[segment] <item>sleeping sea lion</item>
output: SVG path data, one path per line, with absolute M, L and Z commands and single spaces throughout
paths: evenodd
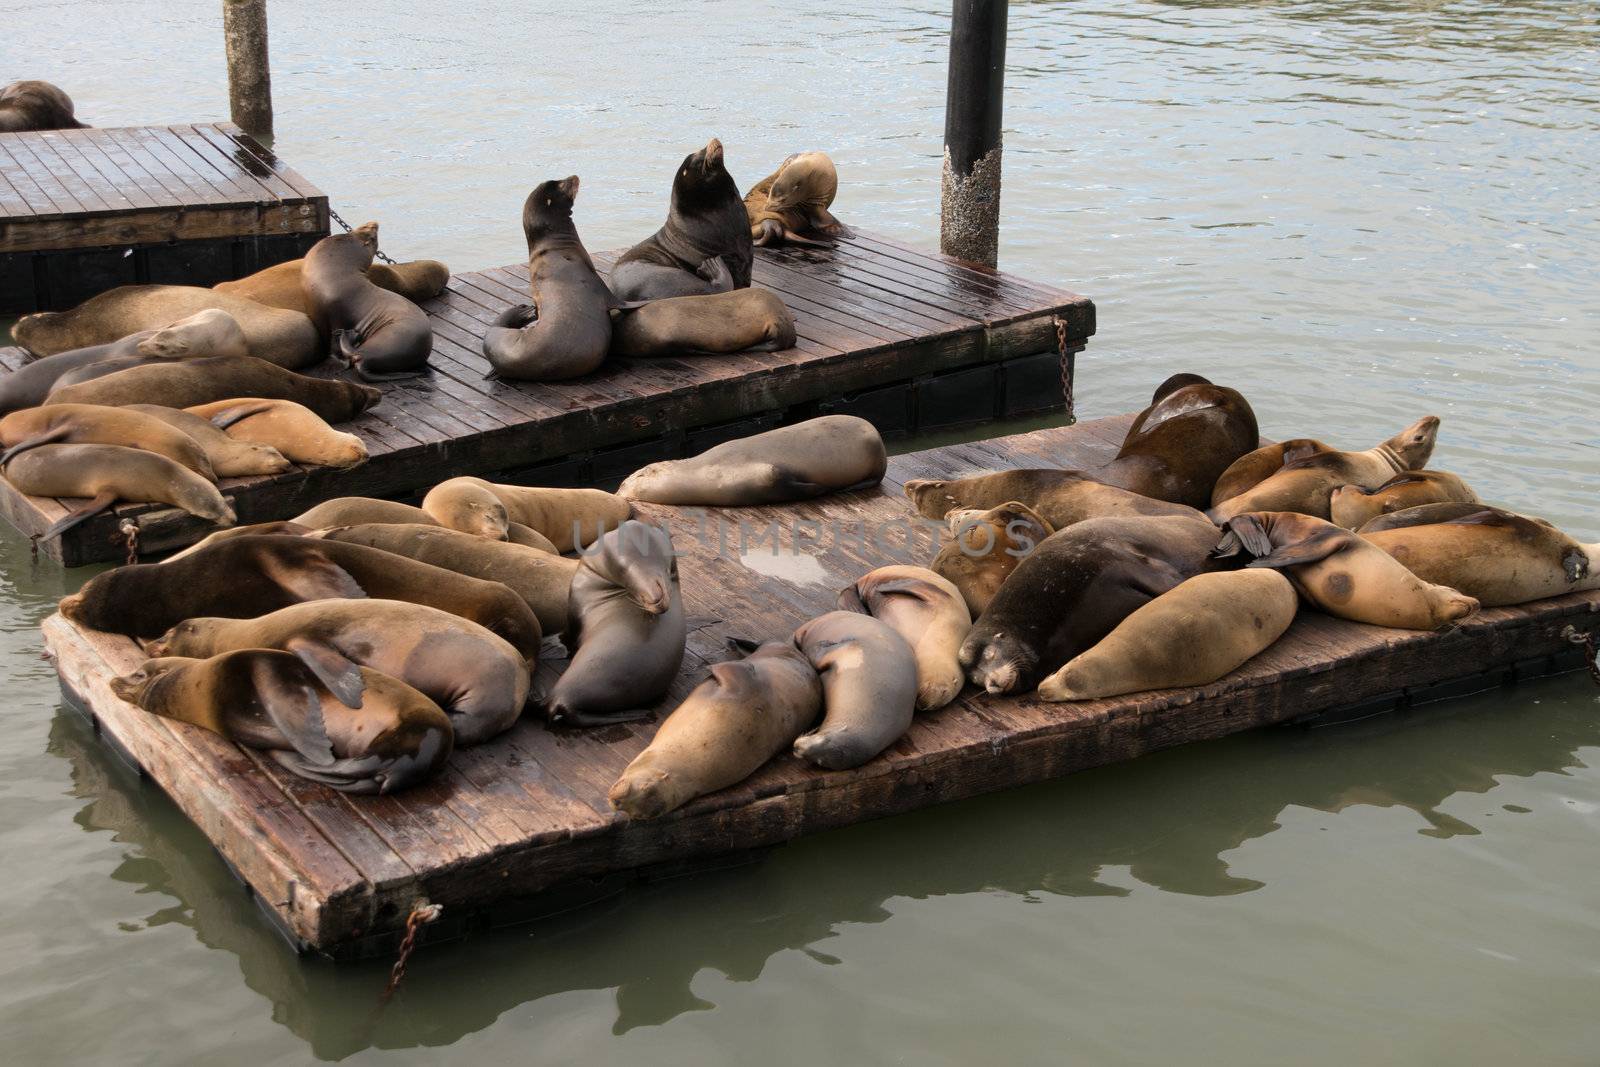
M 276 264 L 244 278 L 218 283 L 213 290 L 248 298 L 265 305 L 299 312 L 313 318 L 321 332 L 327 334 L 327 325 L 313 317 L 314 307 L 305 294 L 303 283 L 304 259 L 295 259 Z M 449 283 L 450 271 L 444 263 L 432 260 L 419 260 L 393 264 L 373 263 L 366 272 L 369 281 L 383 289 L 396 293 L 417 304 L 441 294 Z
M 837 603 L 838 609 L 866 613 L 886 624 L 903 638 L 914 654 L 917 674 L 916 710 L 934 710 L 954 701 L 966 682 L 958 657 L 960 646 L 971 626 L 972 617 L 958 587 L 928 568 L 894 565 L 874 569 L 840 592 Z
M 1026 505 L 1013 501 L 985 511 L 952 511 L 948 517 L 953 540 L 942 547 L 930 566 L 932 571 L 948 581 L 959 591 L 974 620 L 986 610 L 1001 586 L 1022 560 L 1055 531 L 1054 527 Z
M 217 478 L 278 474 L 289 470 L 294 465 L 274 448 L 233 439 L 209 421 L 176 408 L 152 404 L 130 404 L 108 409 L 135 412 L 154 418 L 189 437 L 203 449 Z M 43 411 L 75 407 L 79 405 L 51 403 Z
M 330 333 L 333 358 L 353 370 L 366 381 L 380 381 L 414 377 L 425 371 L 433 344 L 433 329 L 427 315 L 407 298 L 373 284 L 366 275 L 378 247 L 378 223 L 368 222 L 347 233 L 322 238 L 306 254 L 301 278 L 306 297 L 314 309 L 313 321 L 325 323 Z
M 272 447 L 291 462 L 344 469 L 357 466 L 367 460 L 368 452 L 365 443 L 354 434 L 334 430 L 326 421 L 304 406 L 289 400 L 246 397 L 215 402 L 189 408 L 189 413 L 210 421 L 234 440 Z
M 1331 521 L 1346 529 L 1357 530 L 1377 516 L 1431 503 L 1450 502 L 1479 503 L 1479 496 L 1458 476 L 1449 472 L 1433 470 L 1409 470 L 1396 475 L 1377 487 L 1369 489 L 1356 485 L 1346 485 L 1334 490 L 1329 503 Z
M 543 536 L 559 552 L 571 551 L 579 545 L 590 545 L 608 530 L 614 530 L 631 515 L 631 505 L 623 497 L 597 489 L 533 487 L 488 482 L 484 479 L 464 476 L 438 483 L 424 498 L 421 508 L 437 523 L 449 528 L 497 540 L 506 540 L 519 523 Z
M 1255 486 L 1288 465 L 1315 455 L 1336 451 L 1333 447 L 1315 439 L 1297 438 L 1262 446 L 1234 461 L 1218 478 L 1212 490 L 1211 503 L 1213 507 Z
M 301 660 L 287 652 L 251 648 L 203 660 L 176 658 L 149 659 L 132 674 L 111 679 L 110 686 L 115 695 L 151 713 L 211 730 L 244 746 L 267 751 L 275 761 L 296 775 L 350 793 L 391 793 L 423 781 L 442 768 L 454 746 L 450 720 L 434 702 L 408 685 L 378 671 L 359 669 L 359 696 L 352 705 L 325 688 Z
M 832 237 L 850 236 L 848 232 L 828 210 L 837 194 L 838 181 L 836 169 L 831 158 L 821 151 L 809 151 L 788 156 L 775 172 L 758 182 L 745 196 L 744 202 L 754 244 L 764 246 L 786 243 L 828 247 L 828 242 L 814 239 L 817 234 Z
M 617 261 L 609 277 L 611 291 L 624 303 L 680 296 L 725 292 L 750 286 L 753 261 L 753 246 L 749 221 L 735 183 L 725 168 L 722 143 L 713 137 L 705 148 L 686 157 L 674 178 L 668 218 L 660 230 L 624 253 Z
M 1203 508 L 1209 504 L 1216 479 L 1234 462 L 1260 445 L 1256 418 L 1247 400 L 1237 390 L 1215 385 L 1197 374 L 1174 374 L 1155 391 L 1150 405 L 1137 416 L 1114 460 L 1088 473 L 1091 478 L 1157 499 Z
M 324 501 L 290 520 L 320 530 L 362 525 L 389 524 L 444 526 L 434 516 L 420 508 L 395 501 L 364 497 L 340 497 Z M 551 539 L 521 523 L 506 520 L 503 524 L 472 523 L 464 532 L 497 541 L 504 541 L 550 553 L 559 553 Z
M 22 132 L 90 128 L 75 117 L 73 103 L 68 95 L 54 84 L 40 80 L 19 80 L 0 88 L 0 132 Z
M 119 445 L 155 453 L 176 462 L 208 481 L 214 482 L 217 476 L 203 448 L 193 438 L 151 415 L 125 408 L 63 404 L 14 412 L 0 419 L 0 444 L 6 447 L 0 455 L 0 466 L 17 454 L 38 446 L 53 443 Z
M 794 632 L 793 641 L 821 679 L 824 701 L 822 722 L 795 740 L 793 749 L 795 756 L 828 770 L 842 770 L 861 766 L 899 739 L 911 725 L 918 698 L 918 662 L 906 640 L 887 624 L 871 616 L 850 611 L 832 611 L 802 625 Z
M 1167 502 L 1097 481 L 1083 471 L 1051 468 L 1026 468 L 954 479 L 914 479 L 906 481 L 903 490 L 921 516 L 943 520 L 952 510 L 987 510 L 1015 503 L 1023 504 L 1057 531 L 1089 518 L 1145 515 L 1201 517 L 1202 513 L 1186 505 Z
M 43 540 L 56 537 L 120 501 L 169 504 L 218 525 L 232 525 L 236 520 L 235 513 L 212 482 L 166 456 L 135 448 L 105 444 L 46 444 L 21 453 L 6 462 L 0 470 L 17 491 L 31 496 L 89 498 L 87 502 L 57 521 L 40 535 Z
M 781 298 L 767 290 L 755 287 L 708 295 L 675 297 L 649 301 L 635 309 L 617 311 L 612 328 L 610 353 L 628 357 L 667 357 L 689 354 L 728 354 L 748 350 L 775 351 L 794 347 L 797 338 L 794 319 Z
M 81 403 L 110 405 L 155 404 L 184 408 L 242 396 L 294 400 L 332 423 L 345 422 L 378 403 L 383 395 L 374 387 L 341 380 L 307 377 L 252 357 L 212 357 L 174 362 L 159 362 L 133 367 L 93 380 L 54 390 L 45 403 Z

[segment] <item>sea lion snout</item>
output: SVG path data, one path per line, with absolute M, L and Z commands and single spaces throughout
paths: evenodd
M 718 138 L 713 137 L 707 144 L 704 150 L 704 162 L 707 170 L 723 166 L 724 158 L 724 147 Z
M 84 599 L 82 593 L 75 593 L 61 599 L 58 603 L 58 611 L 66 618 L 75 622 L 82 622 L 81 613 Z

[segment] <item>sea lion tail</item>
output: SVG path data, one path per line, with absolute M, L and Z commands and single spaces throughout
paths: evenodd
M 427 372 L 425 368 L 416 370 L 397 372 L 384 372 L 372 371 L 360 362 L 356 362 L 353 367 L 358 376 L 366 382 L 383 382 L 410 379 L 425 376 Z
M 105 490 L 74 511 L 56 521 L 39 536 L 42 541 L 56 537 L 88 520 L 95 515 L 110 508 L 118 498 L 117 492 L 110 490 Z
M 16 455 L 36 447 L 58 441 L 70 434 L 70 428 L 65 425 L 61 425 L 21 441 L 0 453 L 0 469 Z

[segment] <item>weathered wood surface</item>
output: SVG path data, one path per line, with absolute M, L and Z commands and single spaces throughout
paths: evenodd
M 660 821 L 634 823 L 611 812 L 604 796 L 611 783 L 654 733 L 650 721 L 588 732 L 552 732 L 531 718 L 492 744 L 457 752 L 441 779 L 393 798 L 348 797 L 290 778 L 270 763 L 199 730 L 151 718 L 110 695 L 107 679 L 138 664 L 141 653 L 130 640 L 76 629 L 54 615 L 43 628 L 65 685 L 206 833 L 283 924 L 305 943 L 336 954 L 396 929 L 419 896 L 444 904 L 454 923 L 508 901 L 630 870 L 770 845 L 804 834 L 1039 780 L 1181 744 L 1373 700 L 1424 699 L 1544 673 L 1572 661 L 1563 629 L 1600 630 L 1600 592 L 1484 612 L 1445 634 L 1363 627 L 1304 610 L 1284 639 L 1236 673 L 1210 686 L 1065 705 L 968 693 L 949 707 L 919 716 L 908 735 L 878 759 L 852 772 L 820 772 L 784 755 L 742 784 L 704 798 Z M 686 612 L 713 621 L 691 632 L 686 665 L 661 711 L 672 708 L 702 677 L 730 635 L 781 639 L 798 623 L 832 608 L 837 590 L 875 565 L 928 561 L 934 548 L 900 493 L 905 479 L 1029 465 L 1087 466 L 1109 458 L 1129 422 L 1120 418 L 896 457 L 882 487 L 786 507 L 692 511 L 646 505 L 644 516 L 670 522 L 679 553 Z M 547 687 L 562 664 L 544 664 L 538 678 Z M 774 557 L 768 531 L 775 522 L 781 554 Z
M 713 442 L 691 441 L 686 432 L 757 417 L 805 417 L 826 410 L 850 410 L 849 395 L 894 384 L 903 389 L 902 415 L 885 424 L 876 412 L 862 411 L 888 433 L 1042 410 L 1062 403 L 1054 364 L 1057 317 L 1064 322 L 1070 349 L 1081 349 L 1094 330 L 1094 305 L 1082 296 L 860 234 L 835 251 L 757 250 L 755 284 L 775 290 L 794 313 L 799 337 L 795 347 L 778 352 L 670 359 L 611 359 L 597 373 L 564 383 L 491 382 L 479 344 L 492 319 L 508 306 L 529 300 L 525 264 L 455 276 L 444 294 L 426 304 L 436 334 L 430 374 L 385 385 L 384 402 L 345 427 L 365 440 L 372 459 L 351 471 L 297 468 L 280 475 L 222 482 L 242 524 L 286 518 L 332 496 L 404 496 L 460 474 L 504 474 L 584 456 L 590 478 L 617 480 L 646 462 L 700 450 Z M 123 520 L 136 522 L 142 551 L 168 550 L 192 543 L 211 529 L 203 521 L 162 505 L 128 503 L 40 547 L 69 565 L 123 558 Z M 26 534 L 38 534 L 74 504 L 22 497 L 0 480 L 0 513 Z M 24 364 L 26 352 L 0 348 L 0 376 Z M 1044 389 L 1015 369 L 1044 360 Z M 938 376 L 957 369 L 977 380 L 939 387 Z M 327 364 L 312 373 L 333 376 L 340 370 Z M 603 273 L 615 256 L 595 257 Z

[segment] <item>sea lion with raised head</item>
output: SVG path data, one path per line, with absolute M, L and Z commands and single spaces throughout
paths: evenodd
M 1206 685 L 1225 676 L 1274 643 L 1292 624 L 1300 601 L 1290 580 L 1273 570 L 1244 570 L 1197 574 L 1134 611 L 1100 641 L 1039 683 L 1038 696 L 1045 701 L 1074 701 L 1103 698 L 1147 690 Z
M 327 324 L 333 357 L 367 381 L 381 381 L 415 377 L 424 371 L 433 346 L 433 329 L 427 315 L 407 298 L 376 285 L 366 276 L 378 247 L 378 223 L 368 222 L 347 233 L 323 238 L 307 252 L 301 277 L 306 296 L 314 310 L 312 320 Z
M 439 483 L 424 498 L 421 508 L 441 526 L 497 540 L 515 539 L 524 544 L 526 539 L 511 536 L 519 523 L 547 539 L 557 552 L 568 552 L 581 545 L 590 545 L 608 530 L 614 530 L 632 514 L 631 504 L 623 497 L 600 490 L 583 488 L 555 488 L 493 483 L 478 477 L 462 476 Z
M 714 137 L 706 147 L 686 157 L 674 178 L 668 219 L 654 235 L 625 252 L 617 261 L 609 277 L 610 289 L 624 303 L 672 297 L 724 292 L 750 286 L 754 254 L 749 221 L 735 182 L 725 169 L 722 143 Z
M 928 568 L 893 565 L 872 570 L 839 593 L 837 608 L 868 614 L 886 624 L 903 638 L 914 654 L 917 674 L 916 710 L 931 710 L 945 706 L 957 697 L 966 682 L 958 657 L 961 644 L 971 626 L 972 617 L 958 587 Z
M 1202 517 L 1202 513 L 1187 505 L 1169 502 L 1100 482 L 1082 471 L 1051 468 L 1025 468 L 953 479 L 913 479 L 905 482 L 903 490 L 921 516 L 942 520 L 952 511 L 987 510 L 1013 503 L 1023 504 L 1057 531 L 1089 518 L 1133 516 L 1171 516 Z
M 1256 418 L 1247 400 L 1235 389 L 1219 386 L 1196 374 L 1177 374 L 1156 389 L 1150 405 L 1137 416 L 1114 460 L 1088 473 L 1091 478 L 1150 497 L 1202 509 L 1209 504 L 1216 480 L 1231 464 L 1260 445 Z
M 662 723 L 647 748 L 630 763 L 608 793 L 612 807 L 640 820 L 663 816 L 699 796 L 739 783 L 785 749 L 816 719 L 822 707 L 822 686 L 816 672 L 791 641 L 763 643 L 741 659 L 711 665 L 709 674 Z
M 267 751 L 274 760 L 298 776 L 349 793 L 391 793 L 426 780 L 443 766 L 454 746 L 450 720 L 435 703 L 406 683 L 374 670 L 359 669 L 359 696 L 349 703 L 323 686 L 299 658 L 283 650 L 247 649 L 201 660 L 171 657 L 146 660 L 135 672 L 110 680 L 112 693 L 152 714 L 208 729 L 244 746 Z
M 830 247 L 830 242 L 816 239 L 818 235 L 830 238 L 849 236 L 848 230 L 828 211 L 837 193 L 838 179 L 834 163 L 825 152 L 809 151 L 788 156 L 775 172 L 758 182 L 745 196 L 744 203 L 754 245 L 763 246 L 791 243 L 800 245 Z
M 845 415 L 828 415 L 720 444 L 692 458 L 651 463 L 630 475 L 620 486 L 617 494 L 628 499 L 675 505 L 742 506 L 795 501 L 880 482 L 887 468 L 887 452 L 878 430 L 866 419 Z
M 612 327 L 611 354 L 628 357 L 669 357 L 688 354 L 729 354 L 747 350 L 776 351 L 793 347 L 797 336 L 793 317 L 780 297 L 765 289 L 755 287 L 708 295 L 675 297 L 649 301 L 634 309 L 618 310 Z
M 14 412 L 0 419 L 0 444 L 6 448 L 0 455 L 0 466 L 17 454 L 45 444 L 88 444 L 117 445 L 143 450 L 164 456 L 212 483 L 218 478 L 203 448 L 195 439 L 151 415 L 129 409 L 86 405 L 54 405 Z
M 331 424 L 347 421 L 381 401 L 382 393 L 371 386 L 340 380 L 304 376 L 252 357 L 211 357 L 175 362 L 158 362 L 125 369 L 98 379 L 53 390 L 46 403 L 84 403 L 114 406 L 149 404 L 186 408 L 243 396 L 297 401 Z
M 1356 531 L 1377 516 L 1427 504 L 1446 502 L 1479 503 L 1479 497 L 1463 479 L 1453 473 L 1434 470 L 1409 470 L 1396 475 L 1377 487 L 1369 489 L 1358 485 L 1345 485 L 1334 490 L 1329 501 L 1330 518 L 1337 526 Z
M 46 444 L 18 454 L 3 464 L 3 476 L 20 492 L 31 496 L 89 498 L 87 502 L 54 523 L 41 536 L 44 540 L 57 536 L 121 501 L 170 504 L 207 521 L 226 526 L 236 522 L 236 514 L 212 482 L 166 456 L 136 448 L 105 444 Z
M 153 404 L 130 404 L 111 409 L 135 412 L 154 418 L 191 438 L 203 449 L 217 478 L 278 474 L 288 470 L 294 465 L 274 448 L 233 439 L 209 421 L 176 408 Z M 50 404 L 44 410 L 75 407 L 71 404 Z
M 1323 519 L 1295 512 L 1257 512 L 1234 516 L 1224 525 L 1225 533 L 1216 550 L 1216 556 L 1245 558 L 1247 567 L 1283 570 L 1306 600 L 1324 612 L 1347 620 L 1404 629 L 1435 630 L 1477 612 L 1480 602 L 1454 589 L 1425 581 L 1372 543 Z
M 19 80 L 0 88 L 0 132 L 8 133 L 68 129 L 83 129 L 89 127 L 75 117 L 73 101 L 63 90 L 51 83 L 40 80 Z
M 348 469 L 367 461 L 368 453 L 365 443 L 354 434 L 335 430 L 318 415 L 302 405 L 289 400 L 246 397 L 214 402 L 190 408 L 188 412 L 211 422 L 233 439 L 272 448 L 294 463 Z
M 1217 479 L 1212 490 L 1211 505 L 1215 506 L 1255 486 L 1288 465 L 1315 455 L 1337 451 L 1333 447 L 1315 439 L 1297 438 L 1262 446 L 1234 461 Z
M 303 284 L 304 259 L 296 259 L 276 264 L 244 278 L 218 283 L 213 290 L 247 298 L 265 305 L 299 312 L 313 318 L 321 332 L 327 333 L 327 324 L 314 318 L 315 307 L 306 295 Z M 432 260 L 419 260 L 393 264 L 373 263 L 366 272 L 369 282 L 418 304 L 441 294 L 449 283 L 450 271 L 444 263 Z
M 483 353 L 499 377 L 523 380 L 561 380 L 588 374 L 601 366 L 611 345 L 613 332 L 610 310 L 619 303 L 600 278 L 576 230 L 571 214 L 580 183 L 577 175 L 539 184 L 526 198 L 521 219 L 527 244 L 532 304 L 514 306 L 499 315 L 484 337 Z
M 953 540 L 942 547 L 929 566 L 932 571 L 948 581 L 958 590 L 974 620 L 986 610 L 1001 586 L 1022 560 L 1055 531 L 1054 527 L 1026 505 L 1013 501 L 988 510 L 953 511 L 947 516 Z
M 861 766 L 899 739 L 911 725 L 918 699 L 918 661 L 903 636 L 878 618 L 852 611 L 832 611 L 802 625 L 794 632 L 793 641 L 819 675 L 824 693 L 823 719 L 814 729 L 797 737 L 792 748 L 796 757 L 826 769 L 843 770 Z

